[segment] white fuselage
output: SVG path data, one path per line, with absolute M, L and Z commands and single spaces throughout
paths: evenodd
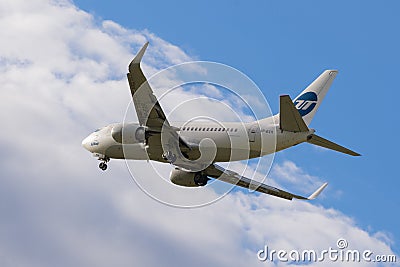
M 280 130 L 279 125 L 275 124 L 276 117 L 272 117 L 259 121 L 250 123 L 226 122 L 217 124 L 213 122 L 203 121 L 205 122 L 174 123 L 170 123 L 179 129 L 179 135 L 186 143 L 196 147 L 195 152 L 190 151 L 186 152 L 188 159 L 194 159 L 199 157 L 199 151 L 215 151 L 213 162 L 222 162 L 242 160 L 259 157 L 279 151 L 303 142 L 307 141 L 307 137 L 315 131 L 313 129 L 308 132 L 295 133 Z M 129 127 L 129 132 L 134 132 L 139 128 L 143 128 L 136 123 L 125 124 L 115 123 L 102 128 L 96 131 L 83 140 L 82 145 L 89 151 L 100 157 L 121 159 L 144 160 L 154 160 L 162 162 L 166 162 L 162 155 L 164 151 L 163 146 L 160 142 L 152 141 L 151 136 L 145 141 L 133 135 L 125 138 L 123 143 L 119 137 L 117 131 L 124 127 Z

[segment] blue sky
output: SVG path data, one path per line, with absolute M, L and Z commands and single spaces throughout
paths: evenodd
M 326 179 L 331 189 L 343 191 L 339 198 L 327 197 L 319 203 L 326 207 L 333 207 L 354 218 L 358 224 L 364 228 L 387 231 L 392 234 L 398 249 L 400 240 L 400 223 L 398 189 L 400 185 L 397 165 L 399 145 L 395 138 L 400 129 L 396 106 L 400 94 L 397 79 L 400 68 L 400 38 L 397 33 L 400 20 L 398 13 L 400 6 L 399 1 L 317 1 L 158 1 L 111 1 L 75 0 L 76 5 L 102 19 L 110 19 L 130 28 L 145 29 L 178 46 L 194 58 L 225 63 L 242 71 L 256 82 L 266 96 L 273 111 L 278 111 L 278 95 L 287 93 L 294 97 L 325 68 L 339 69 L 339 74 L 311 126 L 322 136 L 354 149 L 363 155 L 359 158 L 353 158 L 330 151 L 319 152 L 312 146 L 305 144 L 277 154 L 276 161 L 292 160 L 312 174 Z
M 398 189 L 400 185 L 397 164 L 399 146 L 396 137 L 400 129 L 396 106 L 399 96 L 397 73 L 400 68 L 399 1 L 355 1 L 242 1 L 105 1 L 83 0 L 16 0 L 0 2 L 0 85 L 0 119 L 3 129 L 0 133 L 0 218 L 0 266 L 5 266 L 222 266 L 281 266 L 285 264 L 257 261 L 256 252 L 267 244 L 272 249 L 324 249 L 335 244 L 337 238 L 347 238 L 351 249 L 370 249 L 377 253 L 399 254 L 400 224 Z M 160 204 L 143 193 L 132 180 L 124 161 L 112 160 L 106 173 L 99 170 L 97 160 L 81 147 L 81 140 L 96 128 L 121 120 L 131 99 L 125 74 L 128 62 L 146 40 L 151 43 L 142 61 L 146 76 L 177 63 L 198 59 L 224 63 L 245 73 L 258 85 L 269 102 L 273 112 L 277 112 L 279 95 L 288 94 L 294 98 L 325 69 L 336 68 L 339 73 L 311 125 L 322 136 L 361 153 L 362 157 L 356 158 L 304 144 L 277 153 L 269 181 L 296 193 L 307 193 L 319 183 L 327 181 L 329 185 L 320 198 L 312 202 L 290 201 L 235 190 L 215 204 L 196 209 L 177 209 Z M 172 186 L 168 179 L 171 166 L 158 163 L 157 170 L 165 180 L 153 182 L 148 172 L 150 163 L 129 161 L 130 167 L 164 196 L 177 201 L 195 200 L 199 191 L 212 198 L 216 194 L 211 190 L 192 191 Z M 200 97 L 199 91 L 178 91 L 160 102 L 166 111 L 172 110 L 178 101 Z M 217 106 L 208 106 L 210 112 L 219 112 Z M 391 266 L 361 263 L 357 266 Z M 325 266 L 329 263 L 314 263 L 307 266 Z M 193 103 L 193 111 L 204 106 Z M 347 266 L 338 262 L 335 266 Z

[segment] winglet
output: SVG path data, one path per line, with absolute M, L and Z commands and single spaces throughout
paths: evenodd
M 140 64 L 140 63 L 145 52 L 148 46 L 149 42 L 146 42 L 140 50 L 135 57 L 131 62 L 129 66 L 129 71 L 131 71 L 131 69 L 134 65 L 139 64 Z
M 328 184 L 327 182 L 325 183 L 321 186 L 313 193 L 306 199 L 308 200 L 312 200 L 318 197 L 321 192 L 325 189 Z

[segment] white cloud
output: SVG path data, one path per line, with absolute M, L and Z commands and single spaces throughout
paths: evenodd
M 294 162 L 286 160 L 280 164 L 275 164 L 272 170 L 271 176 L 279 182 L 283 184 L 290 184 L 299 188 L 303 190 L 303 192 L 309 192 L 319 184 L 320 186 L 324 182 L 317 177 L 310 175 L 306 173 L 298 166 Z
M 0 40 L 0 93 L 0 120 L 2 127 L 0 134 L 1 159 L 0 200 L 0 266 L 7 266 L 192 266 L 267 266 L 272 264 L 258 262 L 256 252 L 266 244 L 275 249 L 313 248 L 317 249 L 333 246 L 339 237 L 347 238 L 352 248 L 372 250 L 377 253 L 391 254 L 392 239 L 384 232 L 372 233 L 359 228 L 354 220 L 335 210 L 304 202 L 290 202 L 263 195 L 245 194 L 238 192 L 229 195 L 213 205 L 198 209 L 178 209 L 165 206 L 149 198 L 131 181 L 122 161 L 112 161 L 108 172 L 100 173 L 93 158 L 80 147 L 80 141 L 92 129 L 122 118 L 130 95 L 124 73 L 130 58 L 145 40 L 152 41 L 144 60 L 147 75 L 155 73 L 159 68 L 192 59 L 179 48 L 146 31 L 140 32 L 124 28 L 112 21 L 96 22 L 93 16 L 75 7 L 67 1 L 0 1 Z M 301 174 L 300 178 L 311 182 L 320 181 L 292 163 L 284 163 L 275 171 L 288 181 L 290 174 Z M 169 187 L 160 191 L 173 196 L 181 189 Z M 165 102 L 166 109 L 172 109 L 174 105 Z M 179 197 L 191 198 L 189 193 Z M 163 176 L 169 171 L 164 166 Z M 146 169 L 137 170 L 145 175 Z

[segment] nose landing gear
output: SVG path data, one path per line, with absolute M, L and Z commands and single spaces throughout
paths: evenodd
M 101 161 L 99 165 L 99 168 L 104 171 L 106 170 L 108 166 L 107 167 L 107 162 L 111 161 L 109 160 L 111 159 L 105 156 L 100 156 L 97 158 Z
M 104 171 L 107 169 L 107 165 L 106 162 L 102 162 L 99 164 L 99 168 Z

